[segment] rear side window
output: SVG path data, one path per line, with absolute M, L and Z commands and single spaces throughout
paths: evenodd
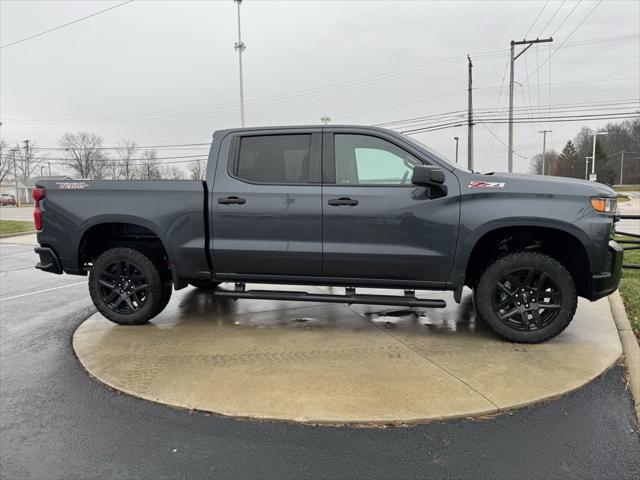
M 311 142 L 311 134 L 297 134 L 293 135 L 277 135 L 247 136 L 239 138 L 239 150 L 234 171 L 235 176 L 243 180 L 256 183 L 285 184 L 294 184 L 307 183 L 309 179 L 309 173 Z

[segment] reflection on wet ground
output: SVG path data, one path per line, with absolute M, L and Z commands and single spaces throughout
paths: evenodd
M 177 301 L 178 319 L 182 321 L 211 321 L 218 325 L 230 325 L 259 328 L 271 328 L 287 326 L 294 328 L 314 328 L 334 326 L 341 329 L 350 328 L 362 328 L 359 322 L 345 321 L 339 317 L 348 309 L 377 327 L 407 330 L 421 329 L 426 332 L 439 330 L 452 333 L 462 330 L 473 332 L 486 327 L 477 318 L 471 294 L 464 295 L 461 304 L 456 304 L 450 293 L 436 292 L 432 295 L 446 300 L 447 306 L 441 309 L 413 308 L 367 305 L 330 304 L 326 303 L 273 300 L 235 300 L 225 297 L 216 297 L 206 290 L 190 289 L 183 292 L 174 292 L 174 296 L 180 296 Z M 286 286 L 286 290 L 305 291 L 316 293 L 340 293 L 341 289 L 328 287 L 296 287 Z M 384 295 L 398 295 L 398 291 L 386 290 L 360 289 L 364 293 L 376 293 Z M 296 315 L 273 314 L 291 309 L 296 309 Z M 313 309 L 315 315 L 304 315 L 299 310 Z M 427 297 L 429 292 L 423 292 L 419 297 Z M 270 285 L 266 288 L 275 289 L 279 287 Z M 260 312 L 265 314 L 260 316 L 251 315 Z M 266 289 L 263 284 L 259 289 Z

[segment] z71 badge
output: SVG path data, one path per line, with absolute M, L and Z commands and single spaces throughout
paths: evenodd
M 57 185 L 59 189 L 83 189 L 89 186 L 89 184 L 84 182 L 56 182 Z
M 470 181 L 468 187 L 468 188 L 473 189 L 483 189 L 500 188 L 500 189 L 504 188 L 506 183 L 504 182 L 496 182 L 474 181 Z

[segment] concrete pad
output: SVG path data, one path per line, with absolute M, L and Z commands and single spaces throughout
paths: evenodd
M 109 386 L 133 395 L 173 406 L 244 417 L 332 423 L 352 422 L 401 423 L 491 413 L 554 397 L 585 384 L 615 362 L 622 350 L 606 299 L 596 303 L 580 302 L 575 320 L 564 334 L 543 345 L 518 345 L 499 340 L 476 321 L 469 294 L 457 306 L 449 294 L 421 294 L 446 298 L 449 307 L 438 310 L 285 302 L 218 299 L 203 291 L 189 289 L 175 293 L 169 307 L 149 325 L 134 327 L 117 326 L 96 313 L 77 329 L 72 342 L 78 358 L 89 373 Z

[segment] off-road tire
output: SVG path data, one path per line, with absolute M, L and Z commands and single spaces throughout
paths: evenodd
M 169 301 L 171 294 L 171 282 L 167 281 L 168 273 L 159 260 L 154 260 L 140 251 L 131 248 L 119 247 L 105 251 L 95 261 L 89 276 L 89 291 L 93 302 L 99 312 L 112 322 L 122 325 L 139 325 L 144 324 L 161 312 Z M 144 292 L 146 296 L 138 309 L 129 313 L 115 311 L 106 301 L 101 282 L 105 270 L 117 262 L 126 262 L 134 267 L 140 274 L 146 286 Z
M 569 324 L 573 318 L 577 307 L 577 294 L 574 281 L 570 273 L 560 262 L 545 254 L 532 252 L 518 252 L 506 255 L 496 260 L 488 266 L 482 274 L 474 292 L 474 301 L 476 309 L 484 323 L 496 334 L 510 341 L 520 343 L 540 343 L 548 340 L 560 334 Z M 545 273 L 555 285 L 559 293 L 560 303 L 554 318 L 547 324 L 538 329 L 523 331 L 513 328 L 500 319 L 494 308 L 494 297 L 498 283 L 509 273 L 519 269 L 531 269 Z M 543 313 L 543 304 L 539 304 Z

